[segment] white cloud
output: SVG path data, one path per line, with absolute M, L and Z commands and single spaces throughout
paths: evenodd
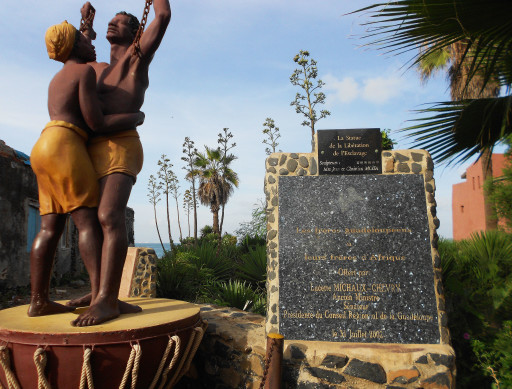
M 367 101 L 379 104 L 385 103 L 400 95 L 405 89 L 404 79 L 394 75 L 387 77 L 383 77 L 369 78 L 363 81 L 364 86 L 362 92 L 362 97 Z
M 328 74 L 322 78 L 326 82 L 325 88 L 329 100 L 344 103 L 351 103 L 357 99 L 361 99 L 368 102 L 376 104 L 382 104 L 387 103 L 401 95 L 407 88 L 405 79 L 395 75 L 374 77 L 357 80 L 353 77 L 347 76 L 340 80 L 331 74 Z
M 326 83 L 325 88 L 328 91 L 333 91 L 334 98 L 339 101 L 343 103 L 347 103 L 351 102 L 357 98 L 360 94 L 360 88 L 358 84 L 354 78 L 350 77 L 346 77 L 339 81 L 334 75 L 328 74 L 322 79 Z

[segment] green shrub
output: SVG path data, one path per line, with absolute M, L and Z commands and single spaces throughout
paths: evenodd
M 185 252 L 181 252 L 176 255 L 169 253 L 160 259 L 157 265 L 157 297 L 185 300 L 190 301 L 196 301 L 200 295 L 206 294 L 205 288 L 208 284 L 208 281 L 214 277 L 212 269 L 196 265 L 192 254 Z
M 440 240 L 439 247 L 443 270 L 443 278 L 447 305 L 448 323 L 452 336 L 452 343 L 457 355 L 457 388 L 492 388 L 492 380 L 486 366 L 491 366 L 497 377 L 504 377 L 506 372 L 502 366 L 507 364 L 497 358 L 496 344 L 502 335 L 506 321 L 512 320 L 512 240 L 511 235 L 498 231 L 490 231 L 472 235 L 471 239 L 458 242 Z
M 212 300 L 212 302 L 218 305 L 232 307 L 247 311 L 251 311 L 260 314 L 264 314 L 266 305 L 266 297 L 264 293 L 258 292 L 252 289 L 250 285 L 245 282 L 242 282 L 238 280 L 230 280 L 227 282 L 219 282 L 216 286 L 216 292 Z
M 240 245 L 241 249 L 245 252 L 249 252 L 249 248 L 254 248 L 258 246 L 266 246 L 266 239 L 264 235 L 260 236 L 262 235 L 254 234 L 256 235 L 246 235 L 241 238 Z
M 212 226 L 206 225 L 200 230 L 200 237 L 201 239 L 207 236 L 208 235 L 213 233 L 213 229 Z
M 254 247 L 250 246 L 249 245 L 248 252 L 242 255 L 241 262 L 237 266 L 237 274 L 239 278 L 246 280 L 257 286 L 263 286 L 266 280 L 267 268 L 267 259 L 266 246 L 259 245 Z
M 229 257 L 226 257 L 222 251 L 217 255 L 217 245 L 213 243 L 203 242 L 200 245 L 193 247 L 189 250 L 191 261 L 197 268 L 207 268 L 212 270 L 214 278 L 217 280 L 227 280 L 233 275 L 233 264 Z
M 222 237 L 222 245 L 227 246 L 236 246 L 237 241 L 237 237 L 227 233 L 225 233 Z
M 505 321 L 501 329 L 497 332 L 492 340 L 486 343 L 475 338 L 471 342 L 472 347 L 477 357 L 479 366 L 482 372 L 492 378 L 493 382 L 492 388 L 512 388 L 512 321 Z

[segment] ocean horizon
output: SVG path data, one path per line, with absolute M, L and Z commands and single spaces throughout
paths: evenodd
M 161 244 L 159 243 L 135 243 L 135 247 L 145 247 L 154 249 L 157 257 L 160 258 L 164 255 L 164 251 Z M 170 251 L 170 244 L 168 243 L 164 243 L 165 250 Z

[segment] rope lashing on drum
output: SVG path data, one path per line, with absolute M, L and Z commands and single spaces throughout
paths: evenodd
M 140 48 L 140 40 L 142 36 L 145 29 L 150 8 L 153 2 L 153 0 L 146 0 L 142 18 L 138 29 L 134 39 L 134 46 L 133 55 L 137 55 L 140 59 L 142 55 Z
M 170 366 L 166 371 L 163 376 L 163 381 L 164 383 L 168 372 L 174 365 L 176 361 L 179 354 L 180 338 L 176 335 L 172 337 L 169 336 L 169 340 L 163 355 L 161 361 L 154 378 L 149 388 L 150 389 L 154 389 L 156 385 L 162 374 L 164 367 L 173 345 L 176 344 L 173 357 L 169 366 Z
M 36 349 L 33 357 L 37 372 L 38 380 L 38 384 L 37 389 L 51 389 L 51 386 L 44 374 L 45 369 L 47 361 L 46 351 L 41 347 Z
M 177 381 L 184 375 L 190 366 L 191 361 L 194 356 L 201 341 L 203 336 L 204 331 L 201 326 L 195 328 L 190 337 L 190 338 L 179 365 L 174 375 L 165 389 L 171 389 Z
M 122 381 L 120 385 L 119 389 L 124 389 L 128 380 L 128 376 L 129 376 L 131 372 L 131 389 L 135 389 L 136 384 L 138 376 L 138 372 L 142 353 L 140 345 L 138 343 L 133 345 L 131 350 L 130 355 Z
M 178 359 L 180 353 L 181 347 L 181 339 L 177 336 L 176 335 L 171 338 L 175 341 L 176 344 L 175 348 L 174 355 L 168 367 L 167 367 L 162 375 L 161 383 L 159 387 L 159 389 L 163 389 L 167 380 L 167 377 L 169 373 L 175 365 Z
M 4 372 L 7 381 L 8 389 L 21 389 L 19 384 L 14 373 L 10 367 L 10 362 L 9 349 L 4 345 L 0 347 L 0 365 Z M 0 382 L 0 388 L 4 389 L 3 388 Z
M 92 349 L 90 348 L 84 348 L 84 356 L 81 374 L 80 383 L 80 389 L 85 389 L 87 384 L 87 389 L 94 389 L 94 385 L 92 375 L 91 361 Z
M 205 329 L 201 327 L 198 327 L 193 330 L 197 332 L 195 339 L 194 340 L 194 344 L 191 351 L 188 356 L 187 360 L 182 371 L 182 373 L 180 377 L 187 372 L 190 368 L 191 363 L 193 359 L 202 340 L 205 330 Z

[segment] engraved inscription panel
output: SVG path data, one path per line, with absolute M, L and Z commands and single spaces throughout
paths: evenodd
M 355 176 L 279 177 L 279 331 L 288 339 L 316 340 L 350 342 L 406 343 L 440 343 L 433 272 L 423 176 L 419 175 L 360 175 Z
M 319 171 L 319 175 L 347 175 L 378 174 L 382 174 L 381 157 L 381 134 L 380 130 L 376 128 L 370 129 L 318 130 L 318 149 Z

